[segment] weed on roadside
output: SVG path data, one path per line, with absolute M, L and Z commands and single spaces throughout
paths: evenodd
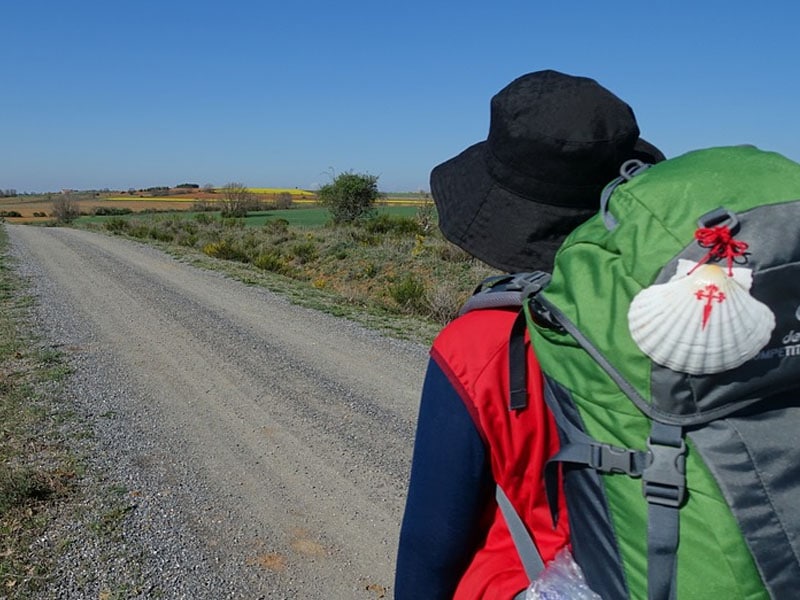
M 0 593 L 5 598 L 37 598 L 50 573 L 53 556 L 32 551 L 33 543 L 46 529 L 61 504 L 68 501 L 75 491 L 75 480 L 81 470 L 78 460 L 62 441 L 58 432 L 59 418 L 53 403 L 53 396 L 69 371 L 56 350 L 38 348 L 31 332 L 29 314 L 30 300 L 22 295 L 23 284 L 11 270 L 6 252 L 8 242 L 5 230 L 0 227 L 0 357 Z

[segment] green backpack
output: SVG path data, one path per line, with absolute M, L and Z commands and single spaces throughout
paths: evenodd
M 535 276 L 522 297 L 530 339 L 545 377 L 545 398 L 556 419 L 562 444 L 559 454 L 547 465 L 547 489 L 551 507 L 557 506 L 557 494 L 563 489 L 567 502 L 573 553 L 591 588 L 607 600 L 621 598 L 748 599 L 800 597 L 800 165 L 777 154 L 743 146 L 700 150 L 651 166 L 632 161 L 623 166 L 622 176 L 605 188 L 599 213 L 572 233 L 558 251 L 551 280 L 545 285 Z M 512 391 L 519 375 L 512 365 Z

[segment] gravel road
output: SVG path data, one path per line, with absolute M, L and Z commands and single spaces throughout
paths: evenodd
M 391 597 L 395 553 L 427 348 L 389 339 L 350 322 L 295 306 L 274 294 L 186 264 L 155 249 L 134 242 L 80 230 L 6 225 L 18 269 L 30 282 L 46 341 L 63 350 L 75 371 L 68 384 L 67 403 L 92 432 L 85 448 L 91 460 L 86 478 L 118 491 L 124 514 L 117 535 L 93 535 L 85 523 L 62 523 L 74 535 L 59 566 L 59 582 L 48 598 L 246 598 L 364 599 Z

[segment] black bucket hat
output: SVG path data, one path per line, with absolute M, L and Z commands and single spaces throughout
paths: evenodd
M 431 190 L 439 215 L 439 226 L 446 238 L 489 265 L 508 272 L 552 269 L 554 255 L 564 238 L 577 226 L 597 212 L 602 188 L 617 176 L 622 162 L 634 158 L 653 164 L 665 158 L 656 147 L 639 138 L 639 130 L 632 108 L 592 79 L 546 70 L 524 75 L 513 81 L 492 98 L 488 140 L 473 145 L 455 157 L 435 167 L 431 174 Z

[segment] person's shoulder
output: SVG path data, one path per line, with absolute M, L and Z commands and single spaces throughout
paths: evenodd
M 440 357 L 449 362 L 468 362 L 478 366 L 491 360 L 502 350 L 507 348 L 512 326 L 519 312 L 519 307 L 510 307 L 473 310 L 460 316 L 444 327 L 434 341 L 432 351 L 433 355 Z

